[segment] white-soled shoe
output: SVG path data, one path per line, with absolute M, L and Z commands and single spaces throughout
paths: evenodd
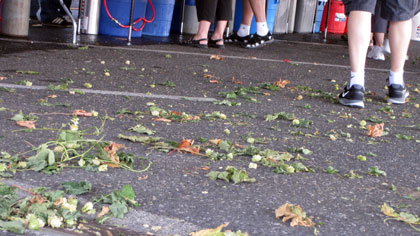
M 369 51 L 367 55 L 368 58 L 371 58 L 377 60 L 385 61 L 385 59 L 384 48 L 379 46 L 372 46 Z

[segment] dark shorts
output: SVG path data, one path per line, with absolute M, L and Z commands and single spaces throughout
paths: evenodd
M 382 18 L 381 16 L 382 0 L 377 0 L 377 3 L 375 9 L 374 15 L 372 15 L 372 25 L 371 32 L 378 33 L 386 33 L 387 31 L 388 24 L 388 20 Z
M 381 17 L 386 20 L 393 21 L 403 21 L 411 19 L 415 14 L 420 6 L 419 0 L 383 0 L 381 7 Z M 374 14 L 376 4 L 376 0 L 343 0 L 345 6 L 346 16 L 352 11 L 366 11 Z

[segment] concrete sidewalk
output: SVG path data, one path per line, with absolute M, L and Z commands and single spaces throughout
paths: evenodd
M 298 204 L 315 223 L 321 235 L 414 235 L 418 233 L 407 224 L 396 221 L 383 222 L 386 218 L 380 208 L 385 202 L 399 212 L 404 211 L 420 215 L 419 195 L 420 179 L 419 153 L 420 149 L 420 42 L 413 42 L 410 48 L 405 77 L 410 93 L 410 101 L 403 106 L 387 105 L 384 100 L 389 61 L 381 62 L 368 59 L 366 74 L 366 98 L 365 109 L 351 109 L 337 104 L 337 96 L 348 79 L 349 74 L 347 45 L 339 38 L 332 38 L 333 43 L 324 44 L 310 35 L 278 36 L 274 43 L 257 50 L 247 50 L 235 45 L 227 45 L 225 50 L 191 48 L 178 45 L 175 38 L 160 40 L 153 38 L 136 39 L 132 47 L 127 47 L 124 40 L 106 37 L 92 41 L 82 35 L 79 50 L 68 47 L 68 29 L 50 30 L 45 34 L 40 33 L 44 29 L 31 29 L 29 40 L 0 37 L 0 77 L 6 77 L 0 83 L 0 121 L 0 152 L 21 153 L 55 138 L 57 133 L 48 129 L 59 129 L 63 123 L 69 123 L 74 109 L 94 110 L 99 112 L 99 117 L 107 115 L 114 119 L 105 121 L 103 133 L 104 139 L 124 144 L 126 152 L 153 162 L 147 172 L 137 173 L 110 167 L 107 172 L 92 172 L 77 168 L 66 168 L 58 174 L 51 175 L 30 171 L 17 172 L 13 177 L 1 181 L 29 187 L 44 186 L 59 190 L 61 182 L 86 180 L 92 183 L 93 191 L 82 198 L 86 200 L 127 184 L 132 185 L 141 206 L 133 209 L 122 219 L 113 219 L 106 224 L 124 227 L 138 234 L 167 235 L 185 235 L 204 228 L 214 228 L 225 222 L 230 222 L 228 229 L 235 231 L 240 230 L 254 236 L 293 235 L 313 235 L 313 228 L 294 227 L 275 218 L 274 210 L 286 203 Z M 119 139 L 118 134 L 133 135 L 128 129 L 140 123 L 156 132 L 155 136 L 179 143 L 183 138 L 192 139 L 204 149 L 211 148 L 220 153 L 225 152 L 214 147 L 205 147 L 204 139 L 222 139 L 239 145 L 288 152 L 294 157 L 288 163 L 301 163 L 310 170 L 291 174 L 277 174 L 274 168 L 259 164 L 257 169 L 248 168 L 252 157 L 245 155 L 235 155 L 233 160 L 212 160 L 207 157 L 176 152 L 169 154 L 152 150 L 150 146 Z M 223 171 L 227 165 L 243 169 L 257 182 L 233 184 L 222 180 L 211 181 L 206 175 L 211 171 Z M 151 103 L 162 109 L 200 116 L 200 121 L 166 122 L 156 121 L 150 111 Z M 10 118 L 20 111 L 24 114 L 35 113 L 39 118 L 36 123 L 37 131 L 23 132 Z M 294 126 L 289 120 L 266 121 L 266 115 L 283 112 L 313 123 L 305 127 Z M 375 138 L 368 137 L 366 129 L 359 124 L 364 120 L 369 126 L 383 121 L 387 135 Z M 102 122 L 98 117 L 79 117 L 79 128 L 101 127 Z M 291 81 L 285 87 L 275 91 L 259 88 L 265 84 L 271 84 L 281 79 Z M 227 119 L 206 119 L 207 115 L 217 111 L 225 114 Z M 375 167 L 386 172 L 386 176 L 374 176 L 369 168 Z M 53 89 L 63 84 L 67 84 L 67 90 Z M 228 106 L 226 101 L 240 103 L 240 106 Z M 21 85 L 23 80 L 32 82 L 32 86 Z M 38 71 L 40 75 L 24 73 L 26 71 Z M 76 90 L 84 93 L 71 94 L 68 90 Z M 367 161 L 360 161 L 357 156 L 365 156 Z M 237 98 L 225 97 L 236 92 Z M 332 166 L 338 173 L 330 174 Z M 253 94 L 250 86 L 258 87 Z M 93 87 L 85 88 L 87 82 Z

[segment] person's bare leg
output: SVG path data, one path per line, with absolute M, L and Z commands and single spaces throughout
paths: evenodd
M 265 5 L 265 0 L 248 0 L 252 8 L 252 10 L 255 16 L 256 22 L 266 22 Z
M 253 9 L 251 5 L 250 1 L 254 1 L 252 0 L 242 0 L 242 17 L 241 24 L 249 26 L 251 25 L 252 19 L 254 14 Z
M 370 38 L 371 24 L 367 23 L 371 21 L 371 13 L 364 11 L 352 11 L 349 16 L 348 25 L 348 38 L 349 52 L 351 71 L 359 75 L 363 78 L 358 84 L 364 86 L 364 73 L 367 52 L 369 44 Z
M 406 21 L 402 21 L 390 22 L 389 35 L 389 40 L 391 51 L 391 71 L 396 72 L 402 72 L 404 68 L 405 61 L 409 45 L 411 36 L 412 21 L 411 19 Z
M 351 71 L 350 82 L 339 96 L 338 102 L 347 106 L 362 108 L 364 107 L 364 84 L 365 82 L 364 75 L 366 56 L 369 44 L 371 32 L 371 13 L 364 11 L 351 11 L 349 16 L 348 25 L 348 40 Z
M 249 0 L 253 11 L 255 16 L 256 22 L 256 33 L 261 36 L 266 36 L 269 32 L 269 31 L 266 20 L 266 15 L 265 0 Z
M 227 24 L 227 21 L 225 20 L 219 20 L 221 21 L 217 21 L 215 30 L 214 31 L 211 37 L 212 41 L 213 40 L 223 39 L 223 35 Z M 221 45 L 223 45 L 223 40 L 219 40 L 221 41 L 217 41 L 216 44 Z
M 208 34 L 211 23 L 211 22 L 205 20 L 201 20 L 199 23 L 199 24 L 197 35 L 196 33 L 193 38 L 194 40 L 205 39 L 203 38 L 207 39 L 208 38 Z M 203 40 L 199 42 L 201 43 L 199 44 L 207 44 L 207 40 Z
M 375 44 L 375 46 L 378 46 L 383 47 L 384 45 L 385 33 L 380 32 L 376 32 L 372 34 L 374 34 Z

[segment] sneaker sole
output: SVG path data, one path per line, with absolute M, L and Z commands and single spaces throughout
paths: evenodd
M 388 103 L 397 104 L 404 104 L 406 103 L 406 99 L 409 95 L 409 94 L 408 90 L 407 92 L 403 98 L 392 98 L 388 97 L 387 101 Z
M 242 47 L 248 49 L 255 49 L 263 47 L 266 45 L 274 42 L 274 38 L 271 39 L 267 41 L 264 41 L 264 43 L 257 45 L 259 46 L 252 47 L 248 47 L 241 44 Z
M 362 101 L 351 100 L 343 98 L 339 98 L 339 100 L 338 100 L 340 104 L 354 108 L 364 108 L 364 102 Z

